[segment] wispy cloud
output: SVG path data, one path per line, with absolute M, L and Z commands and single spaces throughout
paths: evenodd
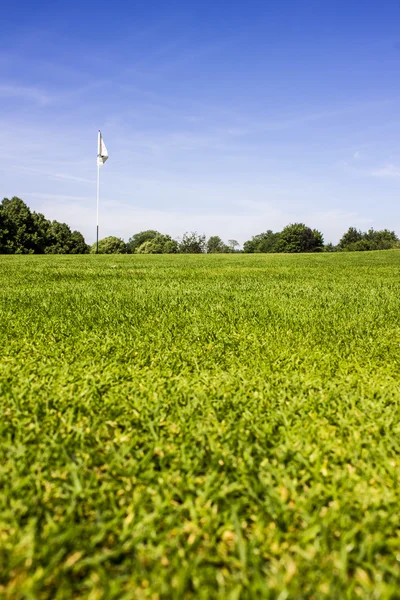
M 60 203 L 83 202 L 89 202 L 93 200 L 93 198 L 86 196 L 68 195 L 47 193 L 33 192 L 22 192 L 23 197 L 30 198 L 47 201 L 50 200 L 54 204 Z
M 21 175 L 22 174 L 32 176 L 37 176 L 52 180 L 70 182 L 95 184 L 95 178 L 87 178 L 66 173 L 54 172 L 47 170 L 47 169 L 31 167 L 20 164 L 9 164 L 3 169 L 0 165 L 0 171 L 3 170 L 9 172 L 17 172 Z M 51 167 L 52 165 L 50 160 L 44 162 L 45 166 Z M 60 165 L 56 162 L 54 163 L 55 168 Z
M 238 128 L 233 132 L 239 135 L 244 135 L 255 132 L 281 130 L 310 123 L 333 119 L 339 117 L 372 109 L 383 108 L 391 105 L 399 101 L 399 96 L 368 102 L 359 102 L 350 104 L 346 104 L 325 110 L 319 110 L 289 115 L 285 118 L 272 119 L 267 121 L 261 118 L 253 122 L 248 122 L 248 127 Z
M 387 178 L 400 177 L 400 166 L 389 163 L 380 168 L 374 169 L 370 172 L 371 175 L 377 177 Z
M 74 176 L 69 174 L 61 173 L 55 173 L 53 174 L 48 174 L 47 176 L 52 179 L 63 180 L 82 183 L 88 183 L 93 184 L 95 180 L 94 178 L 92 179 L 82 177 Z
M 3 85 L 0 85 L 0 97 L 13 98 L 21 98 L 26 100 L 33 101 L 39 104 L 44 105 L 48 104 L 51 100 L 48 94 L 42 90 L 37 88 L 17 85 L 11 84 L 7 84 Z

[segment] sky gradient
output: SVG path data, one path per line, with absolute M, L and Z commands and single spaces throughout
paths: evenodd
M 336 242 L 349 226 L 393 229 L 400 235 L 400 6 L 399 2 L 265 1 L 175 2 L 120 2 L 18 3 L 2 8 L 2 46 L 0 52 L 0 197 L 21 196 L 31 208 L 80 230 L 90 244 L 96 235 L 96 173 L 97 129 L 101 129 L 110 157 L 101 171 L 100 236 L 116 235 L 126 240 L 137 231 L 152 228 L 176 237 L 193 230 L 243 242 L 255 234 L 299 221 L 322 231 L 326 242 Z

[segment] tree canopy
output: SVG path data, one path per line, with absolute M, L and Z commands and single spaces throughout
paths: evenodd
M 312 252 L 318 252 L 323 250 L 323 237 L 321 233 L 315 229 L 313 230 L 302 223 L 295 223 L 287 226 L 280 232 L 276 247 L 277 252 L 291 253 Z
M 10 199 L 4 198 L 0 205 L 0 253 L 11 254 L 39 254 L 50 253 L 65 254 L 88 253 L 89 249 L 82 235 L 77 231 L 72 231 L 67 224 L 48 220 L 40 213 L 32 212 L 26 204 L 18 196 Z
M 98 254 L 127 254 L 127 246 L 123 240 L 115 236 L 109 236 L 98 241 Z M 97 246 L 96 241 L 91 247 L 91 253 L 97 253 Z
M 196 232 L 192 232 L 190 233 L 186 232 L 183 236 L 179 244 L 179 253 L 186 253 L 197 254 L 205 252 L 206 235 L 200 235 Z
M 250 240 L 244 243 L 243 250 L 247 253 L 272 253 L 277 252 L 286 253 L 309 252 L 318 252 L 323 250 L 324 243 L 322 234 L 318 231 L 312 229 L 301 223 L 287 225 L 281 232 L 274 232 L 270 230 L 255 236 Z
M 207 253 L 229 253 L 233 251 L 228 245 L 224 243 L 220 237 L 215 235 L 216 236 L 211 236 L 207 241 L 206 245 L 206 249 Z
M 354 251 L 377 250 L 391 249 L 399 246 L 399 239 L 394 231 L 390 231 L 387 229 L 376 231 L 372 228 L 366 232 L 362 232 L 354 227 L 350 227 L 346 233 L 342 237 L 338 244 L 337 249 L 341 251 Z
M 230 239 L 227 244 L 229 248 L 230 248 L 232 252 L 236 252 L 240 251 L 238 249 L 240 245 L 238 241 L 234 239 Z
M 243 246 L 243 251 L 246 253 L 271 253 L 277 251 L 276 245 L 279 238 L 280 233 L 275 233 L 271 230 L 265 231 L 267 232 L 256 235 L 250 240 L 245 242 Z
M 171 236 L 158 233 L 154 238 L 148 239 L 144 242 L 136 249 L 136 253 L 145 254 L 172 254 L 177 253 L 178 249 L 178 242 L 172 239 Z
M 136 252 L 139 247 L 146 242 L 155 238 L 156 236 L 161 235 L 158 231 L 154 230 L 145 230 L 135 234 L 128 240 L 127 245 L 127 251 L 132 254 Z

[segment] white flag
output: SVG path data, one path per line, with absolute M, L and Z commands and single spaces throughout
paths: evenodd
M 99 130 L 98 137 L 98 147 L 97 164 L 99 167 L 103 165 L 106 161 L 108 158 L 108 152 L 105 144 L 100 131 Z

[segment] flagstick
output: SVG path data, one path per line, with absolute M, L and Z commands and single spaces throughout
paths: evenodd
M 100 168 L 98 164 L 97 177 L 97 227 L 96 246 L 96 254 L 98 254 L 99 233 L 99 196 L 100 176 Z
M 97 168 L 98 166 L 97 175 L 97 225 L 96 246 L 96 254 L 98 254 L 99 231 L 99 198 L 100 176 L 100 166 L 98 161 Z M 98 134 L 98 160 L 101 153 L 101 134 L 99 129 Z

